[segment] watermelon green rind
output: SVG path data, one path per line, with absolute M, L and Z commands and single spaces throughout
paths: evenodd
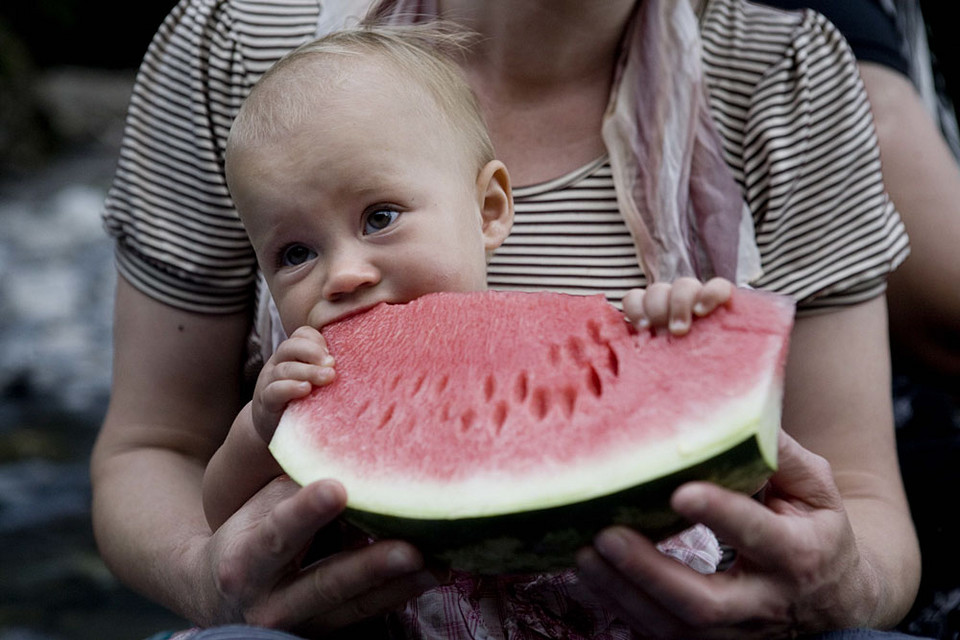
M 680 531 L 690 525 L 668 507 L 671 493 L 684 482 L 697 480 L 714 482 L 728 488 L 750 494 L 760 489 L 773 468 L 758 434 L 714 457 L 663 477 L 598 498 L 555 507 L 491 516 L 455 519 L 430 519 L 406 518 L 349 508 L 344 517 L 355 526 L 376 536 L 410 540 L 425 554 L 457 569 L 478 574 L 545 572 L 573 566 L 575 552 L 589 542 L 602 528 L 615 524 L 633 527 L 654 540 L 659 540 Z

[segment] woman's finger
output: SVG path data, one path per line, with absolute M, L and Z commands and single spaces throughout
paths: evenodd
M 781 430 L 779 434 L 778 447 L 778 469 L 770 479 L 770 485 L 780 494 L 796 498 L 815 509 L 842 510 L 844 506 L 843 499 L 834 479 L 833 470 L 827 460 L 800 445 L 793 437 Z
M 599 534 L 593 557 L 583 552 L 577 559 L 586 583 L 635 628 L 652 637 L 672 638 L 731 639 L 765 638 L 778 637 L 794 623 L 788 616 L 781 615 L 785 607 L 779 593 L 763 575 L 740 571 L 734 575 L 722 573 L 703 575 L 659 553 L 651 543 L 631 530 L 621 527 L 614 527 Z
M 297 561 L 319 530 L 329 525 L 340 515 L 346 504 L 346 495 L 342 485 L 333 481 L 319 481 L 298 490 L 290 496 L 278 501 L 273 495 L 276 485 L 285 483 L 294 484 L 290 479 L 277 479 L 251 499 L 243 509 L 261 509 L 262 514 L 258 518 L 254 512 L 250 526 L 250 535 L 246 536 L 238 551 L 246 557 L 249 567 L 246 579 L 250 585 L 275 585 L 289 574 L 291 565 Z
M 636 631 L 642 632 L 643 637 L 674 637 L 681 627 L 679 619 L 650 598 L 651 587 L 645 581 L 646 574 L 636 572 L 635 564 L 627 557 L 628 551 L 620 546 L 627 542 L 621 539 L 619 527 L 598 534 L 596 546 L 583 549 L 576 555 L 581 578 L 595 594 L 601 597 L 605 605 L 625 621 Z M 660 554 L 645 538 L 633 541 L 636 546 L 633 552 Z M 676 563 L 671 559 L 660 556 L 662 560 Z
M 397 607 L 406 601 L 437 585 L 436 579 L 423 568 L 423 560 L 419 553 L 408 544 L 397 541 L 384 541 L 356 550 L 342 552 L 325 559 L 308 568 L 288 584 L 277 590 L 273 597 L 288 609 L 285 613 L 295 628 L 307 627 L 317 634 L 347 626 Z M 309 616 L 308 623 L 301 625 L 305 613 Z

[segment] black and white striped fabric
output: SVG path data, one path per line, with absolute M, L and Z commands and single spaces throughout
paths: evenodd
M 702 19 L 703 59 L 710 92 L 709 99 L 728 161 L 753 214 L 765 274 L 752 285 L 794 296 L 801 312 L 860 302 L 882 293 L 886 275 L 904 259 L 908 250 L 904 228 L 883 190 L 869 107 L 846 42 L 818 13 L 786 13 L 742 0 L 710 0 Z M 234 312 L 252 308 L 256 278 L 254 255 L 231 204 L 222 173 L 222 152 L 229 126 L 246 93 L 264 71 L 285 52 L 314 36 L 323 0 L 182 0 L 165 22 L 148 51 L 135 87 L 116 176 L 106 202 L 105 227 L 117 242 L 117 265 L 124 277 L 150 296 L 182 309 L 210 313 Z M 630 236 L 618 212 L 609 165 L 602 159 L 546 184 L 517 188 L 515 229 L 490 264 L 489 281 L 492 288 L 600 293 L 617 303 L 627 289 L 645 284 Z

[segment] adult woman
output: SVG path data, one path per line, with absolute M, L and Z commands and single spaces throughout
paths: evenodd
M 674 508 L 716 529 L 739 550 L 735 570 L 711 577 L 695 575 L 660 554 L 635 533 L 611 528 L 580 559 L 584 577 L 606 603 L 641 633 L 657 636 L 773 637 L 833 628 L 892 625 L 905 613 L 917 585 L 917 546 L 896 468 L 889 397 L 883 278 L 905 252 L 899 222 L 882 193 L 868 112 L 848 52 L 836 32 L 817 18 L 775 13 L 738 0 L 717 0 L 700 7 L 712 115 L 722 138 L 724 168 L 698 84 L 699 63 L 672 39 L 696 45 L 696 18 L 687 4 L 619 0 L 605 3 L 448 0 L 427 9 L 480 34 L 462 66 L 485 112 L 495 145 L 518 185 L 536 185 L 517 197 L 518 223 L 527 196 L 534 212 L 546 192 L 570 201 L 584 179 L 605 182 L 603 201 L 615 200 L 603 157 L 625 158 L 615 126 L 605 142 L 601 129 L 612 93 L 624 97 L 623 87 L 668 87 L 682 68 L 695 83 L 676 83 L 698 135 L 690 147 L 707 151 L 691 183 L 668 176 L 700 210 L 712 205 L 706 187 L 722 199 L 739 179 L 752 215 L 743 219 L 738 204 L 726 222 L 757 241 L 734 243 L 732 276 L 753 273 L 759 253 L 765 273 L 754 282 L 795 295 L 806 313 L 796 321 L 783 424 L 807 449 L 784 437 L 782 463 L 765 505 L 700 484 L 677 493 Z M 343 491 L 329 482 L 299 490 L 280 479 L 260 492 L 213 536 L 204 524 L 198 495 L 202 470 L 242 402 L 243 345 L 249 330 L 252 259 L 219 178 L 221 141 L 247 87 L 277 56 L 317 31 L 317 5 L 308 1 L 272 4 L 268 15 L 244 4 L 183 1 L 173 13 L 148 55 L 132 108 L 126 147 L 108 207 L 108 226 L 118 238 L 116 389 L 94 458 L 95 522 L 104 557 L 125 580 L 201 624 L 240 619 L 312 633 L 327 631 L 398 604 L 432 584 L 413 548 L 392 541 L 337 555 L 301 571 L 296 564 L 300 548 L 343 507 Z M 491 286 L 547 286 L 608 291 L 645 282 L 631 247 L 629 268 L 603 260 L 604 276 L 591 284 L 564 280 L 563 271 L 543 274 L 510 257 L 491 268 Z M 644 42 L 693 65 L 643 75 Z M 660 263 L 641 249 L 647 273 L 667 279 L 679 274 L 668 250 Z M 319 29 L 334 29 L 346 13 L 342 4 L 319 13 Z M 657 90 L 636 90 L 624 104 L 662 106 Z M 753 47 L 756 30 L 773 37 L 773 54 Z M 622 220 L 607 249 L 632 243 Z M 869 238 L 850 236 L 864 216 L 873 221 Z M 797 125 L 797 140 L 778 132 L 777 117 Z M 841 81 L 821 90 L 817 63 Z M 830 194 L 812 216 L 796 215 L 818 201 L 810 192 Z M 801 149 L 823 161 L 797 165 L 792 154 Z M 669 33 L 660 43 L 635 36 Z M 633 19 L 652 6 L 649 22 Z M 719 173 L 704 182 L 704 165 Z M 203 229 L 200 239 L 183 229 Z M 511 239 L 523 247 L 524 231 Z

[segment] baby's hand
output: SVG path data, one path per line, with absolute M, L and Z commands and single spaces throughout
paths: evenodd
M 335 377 L 333 357 L 329 353 L 321 333 L 312 327 L 305 326 L 297 329 L 288 339 L 284 340 L 264 366 L 258 378 L 254 393 L 252 407 L 253 421 L 256 429 L 265 442 L 269 442 L 286 406 L 290 401 L 308 395 L 314 387 L 329 384 Z
M 672 283 L 655 283 L 644 289 L 632 289 L 624 297 L 622 303 L 623 310 L 627 318 L 638 330 L 667 328 L 672 335 L 682 335 L 689 332 L 693 316 L 706 316 L 730 299 L 735 285 L 723 278 L 714 278 L 705 283 L 692 278 L 680 278 Z

